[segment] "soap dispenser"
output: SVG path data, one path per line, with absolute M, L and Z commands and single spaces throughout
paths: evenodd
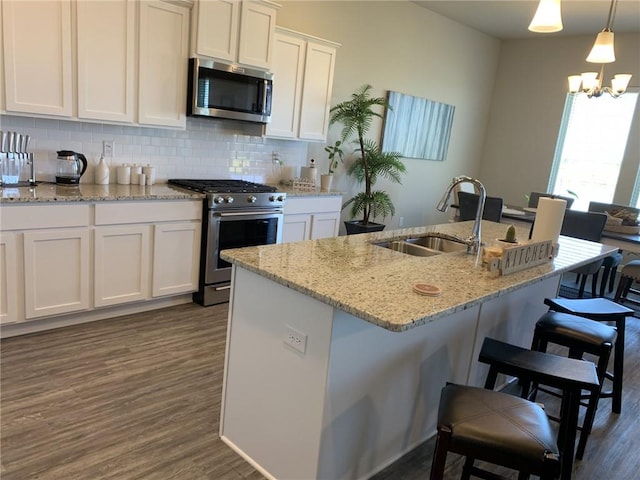
M 94 177 L 94 183 L 98 185 L 105 185 L 109 184 L 109 174 L 110 176 L 109 168 L 105 161 L 103 156 L 101 156 L 99 161 L 96 167 Z

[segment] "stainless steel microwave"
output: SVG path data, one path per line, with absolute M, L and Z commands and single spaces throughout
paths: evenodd
M 266 123 L 270 122 L 273 80 L 272 73 L 231 64 L 195 58 L 190 58 L 189 68 L 187 110 L 188 115 L 231 119 L 261 123 Z

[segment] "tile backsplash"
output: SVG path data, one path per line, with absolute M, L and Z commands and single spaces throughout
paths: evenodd
M 28 151 L 34 153 L 37 181 L 55 181 L 57 150 L 72 150 L 85 155 L 89 164 L 86 172 L 81 179 L 81 183 L 94 183 L 94 170 L 102 154 L 104 141 L 114 142 L 113 157 L 105 159 L 110 168 L 110 183 L 116 182 L 115 168 L 123 163 L 143 165 L 151 164 L 156 167 L 157 182 L 163 183 L 170 178 L 234 178 L 263 183 L 277 183 L 280 178 L 280 166 L 273 161 L 273 152 L 277 152 L 278 158 L 286 165 L 306 166 L 308 151 L 308 142 L 271 139 L 263 137 L 261 125 L 225 120 L 188 118 L 186 130 L 105 124 L 7 115 L 0 115 L 0 131 L 14 131 L 32 136 Z

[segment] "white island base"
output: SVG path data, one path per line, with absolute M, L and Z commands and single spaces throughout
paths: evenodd
M 391 332 L 243 268 L 234 265 L 234 288 L 230 305 L 220 437 L 266 477 L 283 480 L 340 479 L 366 479 L 434 435 L 441 388 L 448 382 L 483 386 L 486 370 L 475 361 L 484 337 L 488 336 L 524 346 L 530 345 L 535 322 L 546 310 L 542 299 L 557 295 L 560 275 L 555 275 L 447 316 L 402 332 Z M 290 327 L 307 336 L 305 353 L 301 353 L 284 342 Z

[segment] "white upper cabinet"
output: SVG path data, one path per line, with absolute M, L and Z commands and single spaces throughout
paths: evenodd
M 5 97 L 4 62 L 4 56 L 3 33 L 4 31 L 2 19 L 2 7 L 0 4 L 0 112 L 4 112 L 6 108 L 5 103 Z
M 3 41 L 5 74 L 6 111 L 13 112 L 44 114 L 71 117 L 73 112 L 72 83 L 71 0 L 46 1 L 32 1 L 2 0 Z
M 238 57 L 238 63 L 268 69 L 272 66 L 272 57 L 275 29 L 277 8 L 276 4 L 264 2 L 250 1 L 244 0 L 242 4 L 240 33 Z
M 140 124 L 168 126 L 186 128 L 186 86 L 188 59 L 188 44 L 189 12 L 187 8 L 159 1 L 142 1 L 140 5 L 139 59 L 138 120 Z
M 278 27 L 275 38 L 273 71 L 274 79 L 271 122 L 266 126 L 266 135 L 272 137 L 326 141 L 329 122 L 329 113 L 335 65 L 336 50 L 339 44 L 309 36 Z
M 77 1 L 77 24 L 78 114 L 78 118 L 125 122 L 134 122 L 134 94 L 136 38 L 136 0 L 112 0 L 108 1 Z
M 195 2 L 192 15 L 191 50 L 191 55 L 208 57 L 232 63 L 238 63 L 243 65 L 265 69 L 271 69 L 275 26 L 277 9 L 281 6 L 268 0 L 245 0 L 241 2 L 237 0 L 199 0 Z
M 192 12 L 192 29 L 191 33 L 192 55 L 206 56 L 232 62 L 236 61 L 240 6 L 240 2 L 236 0 L 205 0 L 195 2 Z

